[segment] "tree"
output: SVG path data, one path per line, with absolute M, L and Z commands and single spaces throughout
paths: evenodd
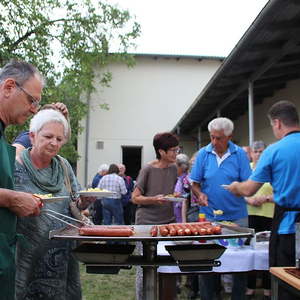
M 73 164 L 77 159 L 75 146 L 76 134 L 80 129 L 79 122 L 87 112 L 85 103 L 79 98 L 83 95 L 88 95 L 94 88 L 92 83 L 94 78 L 93 67 L 97 64 L 103 67 L 113 61 L 122 61 L 131 66 L 134 62 L 132 56 L 127 53 L 127 49 L 134 45 L 134 39 L 140 35 L 140 26 L 133 20 L 128 11 L 119 9 L 102 1 L 80 0 L 1 0 L 0 7 L 1 11 L 0 20 L 0 65 L 4 65 L 10 58 L 20 58 L 35 64 L 42 74 L 46 75 L 47 83 L 43 97 L 42 104 L 60 101 L 65 103 L 69 107 L 73 135 L 71 143 L 65 146 L 63 153 Z M 108 86 L 112 75 L 105 72 L 99 83 Z M 9 129 L 8 138 L 12 139 L 21 128 L 14 127 Z M 110 45 L 115 46 L 113 50 Z M 112 50 L 116 54 L 111 54 Z

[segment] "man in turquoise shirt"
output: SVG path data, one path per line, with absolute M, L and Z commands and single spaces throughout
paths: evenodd
M 242 226 L 248 226 L 248 219 L 246 203 L 244 197 L 238 197 L 225 190 L 222 185 L 227 185 L 234 181 L 243 181 L 248 179 L 251 174 L 251 170 L 249 160 L 244 150 L 240 147 L 231 142 L 234 126 L 232 121 L 226 118 L 217 118 L 208 123 L 208 128 L 210 135 L 211 143 L 205 147 L 201 148 L 197 155 L 196 160 L 191 172 L 190 178 L 192 181 L 192 190 L 198 201 L 201 206 L 201 212 L 205 213 L 207 219 L 214 220 L 213 210 L 222 210 L 224 214 L 216 216 L 218 221 L 226 220 L 234 222 Z M 201 290 L 201 299 L 205 300 L 209 300 L 213 299 L 215 292 L 219 292 L 216 282 L 219 282 L 219 275 L 210 274 L 202 276 L 203 287 Z M 246 287 L 246 274 L 235 274 L 233 281 L 232 299 L 237 300 L 244 299 Z
M 273 188 L 275 207 L 275 211 L 272 224 L 272 228 L 269 249 L 269 263 L 270 267 L 279 266 L 295 266 L 295 223 L 299 222 L 300 214 L 300 160 L 299 156 L 300 150 L 300 131 L 299 118 L 296 106 L 292 103 L 288 101 L 279 101 L 271 107 L 268 114 L 274 135 L 279 141 L 269 146 L 263 153 L 259 160 L 255 170 L 249 180 L 241 183 L 235 181 L 226 188 L 236 195 L 252 196 L 266 182 L 270 182 Z M 291 294 L 282 288 L 278 291 L 279 299 L 295 299 L 295 295 Z

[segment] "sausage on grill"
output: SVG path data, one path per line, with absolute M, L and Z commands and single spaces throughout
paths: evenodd
M 169 232 L 168 228 L 164 225 L 160 225 L 159 227 L 160 235 L 163 236 L 168 236 Z
M 150 233 L 152 237 L 156 237 L 158 234 L 158 227 L 159 226 L 155 225 L 151 227 Z
M 133 229 L 129 227 L 121 226 L 119 227 L 115 226 L 111 226 L 113 227 L 107 226 L 96 225 L 94 226 L 84 226 L 79 229 L 79 234 L 82 235 L 100 236 L 113 237 L 128 237 L 133 235 L 134 233 Z

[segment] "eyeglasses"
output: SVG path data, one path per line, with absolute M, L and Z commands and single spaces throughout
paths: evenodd
M 38 110 L 41 107 L 39 103 L 40 103 L 40 100 L 39 100 L 34 97 L 29 93 L 17 82 L 15 82 L 17 87 L 24 93 L 26 94 L 27 98 L 27 99 L 32 106 L 36 109 Z
M 178 148 L 174 149 L 169 149 L 166 151 L 171 151 L 177 154 L 181 153 L 180 152 L 180 149 Z

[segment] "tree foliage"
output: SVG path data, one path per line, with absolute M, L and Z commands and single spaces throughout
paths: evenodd
M 113 61 L 123 61 L 129 65 L 133 64 L 133 57 L 127 53 L 127 49 L 134 45 L 134 39 L 140 35 L 140 27 L 126 10 L 122 10 L 103 1 L 77 0 L 1 0 L 0 5 L 1 12 L 0 17 L 0 65 L 3 65 L 12 58 L 20 58 L 35 64 L 47 80 L 47 85 L 44 90 L 42 104 L 54 102 L 63 102 L 67 105 L 70 112 L 72 130 L 73 134 L 71 144 L 65 146 L 63 153 L 69 160 L 75 162 L 77 158 L 75 146 L 76 134 L 80 129 L 79 122 L 86 113 L 86 106 L 81 97 L 90 93 L 93 89 L 94 74 L 93 69 L 96 64 L 102 67 Z M 97 84 L 108 85 L 111 78 L 110 74 L 104 72 L 102 77 Z M 14 127 L 9 129 L 8 136 L 11 140 L 21 128 Z

